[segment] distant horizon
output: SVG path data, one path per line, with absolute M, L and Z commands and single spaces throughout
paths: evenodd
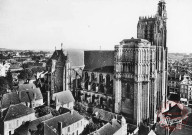
M 1 49 L 12 50 L 27 51 L 45 51 L 54 52 L 55 51 L 55 49 L 51 50 L 52 49 L 36 49 L 38 50 L 32 49 L 16 49 L 4 48 L 0 48 L 0 50 L 1 52 Z M 98 50 L 103 51 L 115 51 L 113 50 L 104 50 L 100 49 L 102 50 L 98 49 L 99 50 L 93 49 L 95 50 L 87 49 L 80 49 L 68 48 L 65 50 L 72 50 L 87 51 L 100 51 Z M 192 51 L 191 53 L 183 52 L 168 52 L 168 54 L 172 54 L 170 53 L 177 54 L 175 53 L 182 54 L 188 54 L 186 55 L 192 54 Z M 62 48 L 55 48 L 57 49 L 56 50 L 60 50 Z

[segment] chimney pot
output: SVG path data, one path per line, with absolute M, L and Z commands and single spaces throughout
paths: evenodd
M 62 122 L 58 122 L 58 132 L 59 134 L 57 135 L 62 135 Z
M 47 91 L 47 106 L 50 106 L 50 91 Z

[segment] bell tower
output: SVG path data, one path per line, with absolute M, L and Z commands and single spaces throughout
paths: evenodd
M 160 2 L 159 0 L 158 7 L 157 15 L 165 19 L 167 19 L 166 5 L 165 1 L 163 0 L 161 0 Z

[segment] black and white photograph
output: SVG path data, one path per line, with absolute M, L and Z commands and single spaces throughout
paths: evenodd
M 192 135 L 192 40 L 191 36 L 192 26 L 192 0 L 0 0 L 0 135 Z

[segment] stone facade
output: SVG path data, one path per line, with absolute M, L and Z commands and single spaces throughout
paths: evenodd
M 120 44 L 120 45 L 115 46 L 115 64 L 116 62 L 115 71 L 115 90 L 116 88 L 115 95 L 115 112 L 119 113 L 121 112 L 128 115 L 134 122 L 134 123 L 138 124 L 143 120 L 145 120 L 149 118 L 149 113 L 150 109 L 155 109 L 153 104 L 153 108 L 150 108 L 150 103 L 152 104 L 150 97 L 150 94 L 152 94 L 152 90 L 151 92 L 150 89 L 155 89 L 153 84 L 151 84 L 151 80 L 152 82 L 156 76 L 155 67 L 155 47 L 151 46 L 150 42 L 146 40 L 140 39 L 129 39 L 127 40 L 123 40 Z M 154 96 L 153 98 L 153 102 L 155 100 Z
M 60 92 L 64 90 L 68 90 L 69 88 L 69 78 L 70 74 L 69 69 L 70 71 L 70 66 L 68 58 L 69 57 L 65 54 L 64 53 L 62 49 L 60 50 L 55 50 L 55 51 L 50 59 L 48 60 L 47 65 L 47 69 L 49 73 L 48 78 L 48 88 L 51 92 L 51 96 L 52 95 L 55 93 Z
M 158 3 L 158 11 L 156 16 L 147 18 L 145 17 L 140 17 L 137 28 L 137 35 L 138 39 L 126 39 L 119 43 L 121 44 L 115 46 L 115 112 L 118 113 L 122 112 L 128 115 L 133 121 L 137 125 L 144 120 L 149 120 L 155 122 L 155 115 L 156 109 L 160 107 L 166 101 L 167 91 L 167 58 L 166 35 L 166 18 L 166 8 L 165 3 L 163 0 Z
M 83 79 L 82 86 L 83 90 L 78 91 L 77 95 L 78 99 L 82 102 L 86 102 L 88 104 L 92 103 L 93 105 L 98 107 L 101 108 L 107 108 L 112 111 L 113 111 L 113 93 L 114 95 L 113 88 L 113 80 L 114 78 L 112 73 L 105 73 L 97 72 L 83 71 Z

